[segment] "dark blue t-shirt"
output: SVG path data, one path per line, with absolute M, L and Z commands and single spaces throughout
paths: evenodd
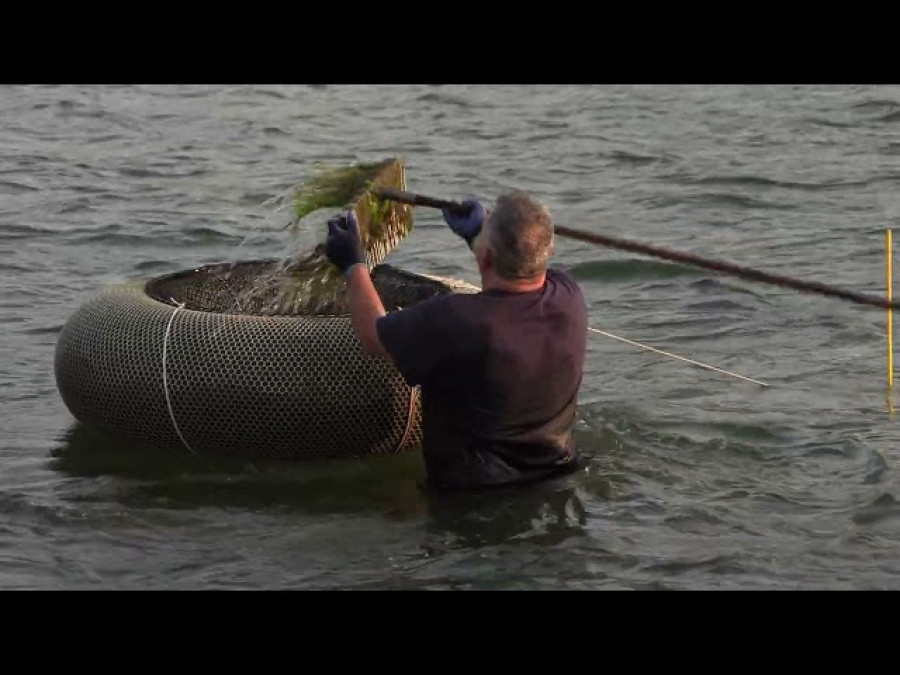
M 384 316 L 376 322 L 379 339 L 408 383 L 422 386 L 424 456 L 429 482 L 438 487 L 452 489 L 474 488 L 527 481 L 573 468 L 578 459 L 572 436 L 585 357 L 587 322 L 585 300 L 575 280 L 564 271 L 550 268 L 542 289 L 521 293 L 492 290 L 474 294 L 454 293 L 430 299 Z

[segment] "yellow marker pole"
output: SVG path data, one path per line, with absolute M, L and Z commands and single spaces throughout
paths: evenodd
M 889 414 L 893 415 L 894 410 L 892 401 L 893 379 L 893 332 L 892 309 L 888 307 L 887 312 L 888 371 L 887 376 L 887 401 Z M 886 275 L 887 299 L 892 302 L 892 230 L 887 228 L 886 235 L 886 243 L 887 247 L 886 258 Z

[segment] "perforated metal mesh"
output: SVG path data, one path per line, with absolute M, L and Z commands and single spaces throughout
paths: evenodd
M 394 367 L 378 358 L 364 356 L 343 305 L 330 307 L 331 316 L 265 316 L 222 312 L 220 308 L 233 306 L 234 295 L 265 271 L 278 268 L 278 261 L 253 261 L 235 264 L 216 265 L 151 280 L 109 287 L 70 316 L 57 342 L 55 366 L 58 388 L 70 412 L 89 427 L 156 445 L 182 445 L 166 405 L 167 390 L 176 422 L 186 442 L 200 455 L 262 457 L 293 459 L 346 457 L 401 452 L 422 444 L 419 391 L 409 387 Z M 447 292 L 476 292 L 477 288 L 457 281 L 417 275 L 384 265 L 374 269 L 373 278 L 388 311 Z M 166 388 L 163 381 L 163 339 L 175 311 L 166 345 Z
M 305 316 L 340 316 L 349 314 L 349 300 L 345 281 L 339 274 L 334 280 L 308 276 L 309 267 L 276 259 L 215 264 L 163 276 L 147 282 L 146 295 L 173 306 L 183 303 L 187 309 L 230 314 Z M 461 282 L 418 275 L 384 264 L 371 270 L 372 279 L 386 308 L 400 307 L 448 292 Z

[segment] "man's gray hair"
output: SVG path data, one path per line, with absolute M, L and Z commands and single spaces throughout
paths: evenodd
M 487 218 L 488 245 L 493 253 L 494 264 L 497 274 L 504 279 L 513 280 L 535 278 L 546 270 L 553 244 L 553 225 L 550 213 L 546 206 L 523 191 L 514 190 L 499 197 Z

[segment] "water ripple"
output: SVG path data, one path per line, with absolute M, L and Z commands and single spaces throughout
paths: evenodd
M 586 470 L 544 489 L 450 504 L 433 502 L 418 490 L 421 456 L 298 468 L 252 461 L 206 467 L 186 453 L 169 456 L 86 434 L 56 393 L 53 369 L 55 339 L 71 312 L 104 284 L 245 256 L 282 257 L 291 244 L 263 203 L 309 175 L 315 162 L 332 164 L 401 155 L 407 160 L 409 188 L 429 194 L 491 198 L 511 186 L 529 189 L 549 203 L 558 222 L 882 294 L 884 287 L 884 231 L 897 211 L 900 88 L 887 86 L 281 85 L 4 86 L 0 138 L 0 360 L 5 370 L 0 382 L 0 550 L 5 588 L 897 588 L 898 474 L 894 471 L 896 427 L 885 409 L 885 314 L 587 245 L 558 241 L 553 259 L 580 279 L 594 326 L 770 382 L 766 389 L 591 333 L 577 440 L 587 459 Z M 434 214 L 420 209 L 413 232 L 391 256 L 392 265 L 477 280 L 476 263 Z

